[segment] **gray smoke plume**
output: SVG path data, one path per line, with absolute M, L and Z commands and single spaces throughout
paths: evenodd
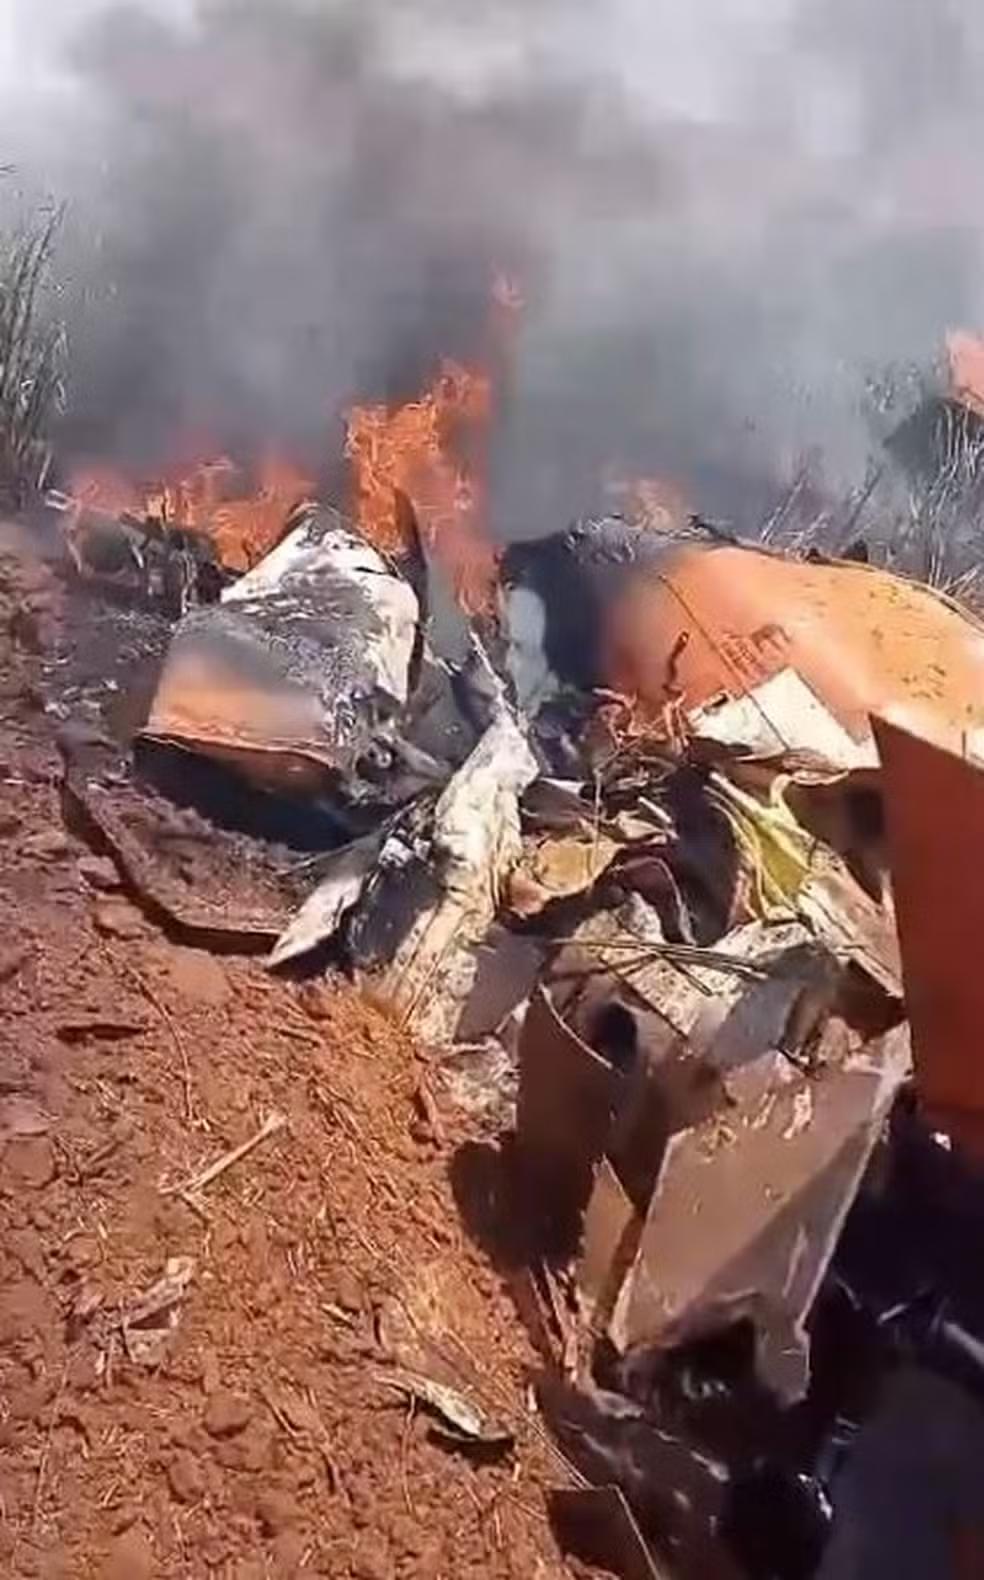
M 248 450 L 277 437 L 330 464 L 341 448 L 340 414 L 351 400 L 411 395 L 441 356 L 487 352 L 488 292 L 497 268 L 518 277 L 527 301 L 504 386 L 493 451 L 493 524 L 505 536 L 548 530 L 600 501 L 607 478 L 666 472 L 687 485 L 698 507 L 748 526 L 781 490 L 805 453 L 815 452 L 838 488 L 860 475 L 871 439 L 861 412 L 865 377 L 886 364 L 931 361 L 948 327 L 984 323 L 980 182 L 976 170 L 984 122 L 984 16 L 971 0 L 501 0 L 491 8 L 434 0 L 170 0 L 113 7 L 95 0 L 9 0 L 0 23 L 0 163 L 17 165 L 17 189 L 48 192 L 70 204 L 62 259 L 75 359 L 65 445 L 78 454 L 163 462 L 190 432 Z

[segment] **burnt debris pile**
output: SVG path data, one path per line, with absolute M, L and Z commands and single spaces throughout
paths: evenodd
M 467 619 L 454 657 L 432 612 L 427 557 L 414 530 L 397 553 L 373 545 L 333 509 L 305 501 L 286 514 L 279 541 L 243 573 L 204 545 L 107 513 L 98 519 L 56 496 L 72 573 L 161 608 L 174 627 L 132 763 L 80 736 L 67 739 L 65 784 L 76 813 L 121 868 L 131 891 L 169 925 L 215 947 L 264 949 L 275 971 L 347 970 L 434 1054 L 438 1078 L 498 1136 L 509 1209 L 508 1268 L 543 1359 L 536 1409 L 573 1469 L 550 1509 L 564 1543 L 623 1576 L 774 1577 L 908 1575 L 981 1573 L 984 1291 L 979 1265 L 984 1147 L 983 994 L 974 958 L 984 927 L 984 629 L 968 610 L 926 586 L 855 560 L 800 559 L 739 543 L 697 522 L 656 531 L 611 518 L 511 548 L 498 560 L 494 600 Z M 242 915 L 204 871 L 175 898 L 140 841 L 134 805 L 215 770 L 223 789 L 208 811 L 213 838 L 260 850 L 241 809 L 258 797 L 285 830 L 305 828 L 288 890 L 268 887 Z

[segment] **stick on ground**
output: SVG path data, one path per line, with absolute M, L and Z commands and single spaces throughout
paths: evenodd
M 254 1150 L 261 1142 L 285 1128 L 287 1124 L 287 1116 L 276 1112 L 269 1115 L 257 1131 L 249 1138 L 238 1146 L 230 1150 L 202 1171 L 179 1184 L 165 1189 L 161 1194 L 196 1198 L 219 1177 Z

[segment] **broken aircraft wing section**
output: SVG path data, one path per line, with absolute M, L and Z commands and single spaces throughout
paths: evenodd
M 225 592 L 221 603 L 188 614 L 175 633 L 145 730 L 146 736 L 230 762 L 253 781 L 282 790 L 306 790 L 332 778 L 354 777 L 381 730 L 408 701 L 421 638 L 419 601 L 410 583 L 374 549 L 346 527 L 336 511 L 314 507 L 259 564 Z
M 877 761 L 868 719 L 883 713 L 930 739 L 953 742 L 984 728 L 984 627 L 970 612 L 934 589 L 876 567 L 844 561 L 810 562 L 698 532 L 656 533 L 615 518 L 578 523 L 564 533 L 509 549 L 504 562 L 504 609 L 511 663 L 518 683 L 539 698 L 559 686 L 602 687 L 631 699 L 670 735 L 686 720 L 686 731 L 757 751 L 812 750 L 840 769 Z

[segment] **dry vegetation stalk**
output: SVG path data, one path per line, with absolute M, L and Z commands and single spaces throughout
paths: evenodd
M 52 258 L 62 215 L 55 209 L 22 228 L 0 236 L 0 488 L 14 504 L 22 505 L 33 491 L 42 489 L 50 460 L 48 433 L 52 418 L 63 408 L 66 343 L 64 325 L 47 310 Z

